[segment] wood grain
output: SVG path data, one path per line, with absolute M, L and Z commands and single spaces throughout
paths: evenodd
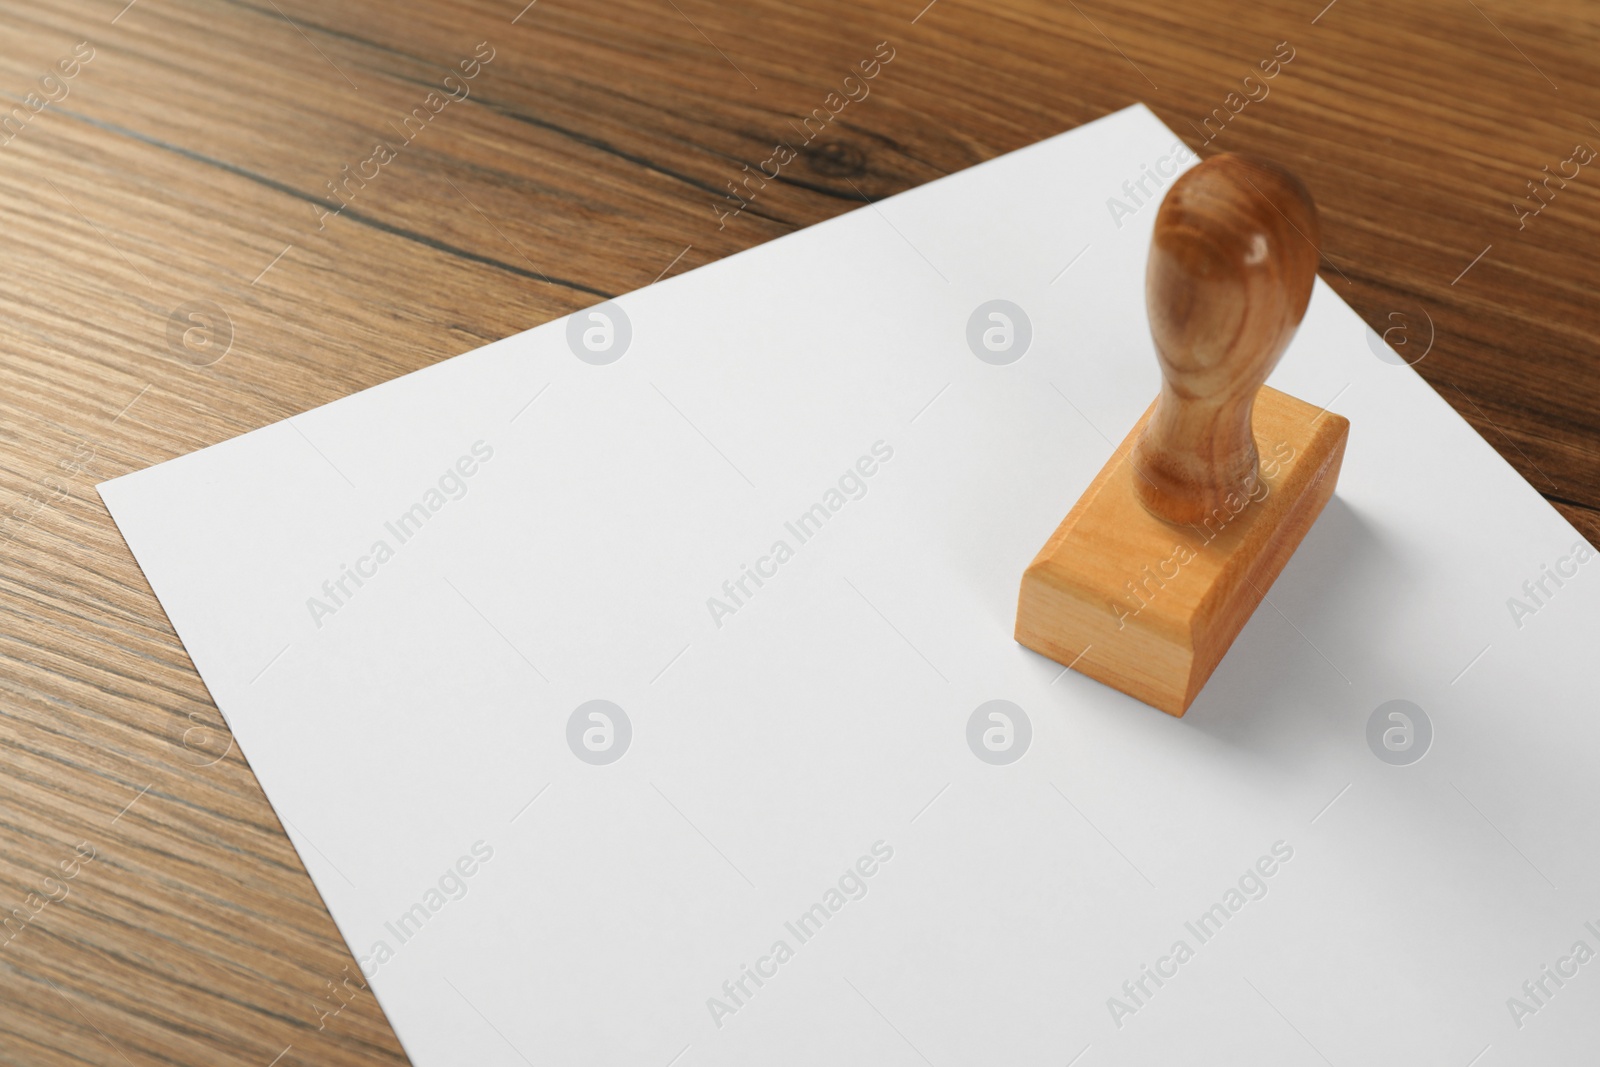
M 1338 480 L 1350 426 L 1349 420 L 1263 385 L 1254 399 L 1252 459 L 1259 454 L 1248 490 L 1230 491 L 1210 512 L 1172 523 L 1148 510 L 1142 499 L 1146 478 L 1135 453 L 1168 397 L 1164 392 L 1134 426 L 1022 574 L 1014 633 L 1019 643 L 1171 715 L 1183 717 L 1330 499 Z
M 23 1064 L 372 1064 L 404 1059 L 369 993 L 319 1021 L 350 957 L 92 485 L 265 424 L 980 161 L 1143 99 L 1199 152 L 1246 151 L 1280 160 L 1305 181 L 1322 212 L 1322 276 L 1372 324 L 1424 356 L 1416 368 L 1543 494 L 1591 536 L 1600 531 L 1600 377 L 1594 373 L 1598 173 L 1545 184 L 1579 144 L 1598 145 L 1600 11 L 1577 0 L 1436 0 L 1169 4 L 1155 0 L 1008 3 L 656 0 L 311 3 L 307 0 L 65 0 L 0 7 L 0 94 L 27 118 L 0 148 L 0 405 L 0 911 L 28 908 L 29 920 L 0 950 L 0 1062 Z M 727 220 L 727 186 L 758 166 L 883 41 L 895 58 L 741 213 Z M 495 49 L 464 100 L 449 102 L 328 221 L 328 183 L 359 167 L 482 41 Z M 1263 95 L 1241 81 L 1285 42 L 1292 54 Z M 69 80 L 43 83 L 83 41 L 94 51 Z M 80 841 L 95 855 L 60 881 Z
M 1233 497 L 1249 498 L 1254 492 L 1259 463 L 1250 417 L 1257 394 L 1298 328 L 1308 305 L 1316 275 L 1320 237 L 1314 205 L 1300 181 L 1273 163 L 1224 152 L 1207 159 L 1180 176 L 1164 194 L 1156 218 L 1148 264 L 1145 297 L 1162 380 L 1161 393 L 1129 460 L 1142 476 L 1133 484 L 1146 509 L 1172 523 L 1201 523 Z
M 1321 234 L 1314 205 L 1302 182 L 1279 165 L 1256 157 L 1220 152 L 1186 171 L 1162 195 L 1151 238 L 1145 297 L 1162 380 L 1161 392 L 1044 545 L 1021 578 L 1014 634 L 1019 643 L 1177 717 L 1186 712 L 1334 492 L 1348 435 L 1349 420 L 1263 385 L 1301 323 L 1316 279 Z

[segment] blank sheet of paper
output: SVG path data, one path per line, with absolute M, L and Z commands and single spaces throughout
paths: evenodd
M 1203 1064 L 1560 1064 L 1600 1041 L 1600 781 L 1596 774 L 1600 563 L 1569 525 L 1405 364 L 1380 358 L 1369 329 L 1323 281 L 1271 385 L 1352 420 L 1339 490 L 1185 719 L 1170 718 L 1015 645 L 1011 636 L 1020 573 L 1152 398 L 1159 382 L 1142 292 L 1150 228 L 1179 140 L 1146 109 L 1138 107 L 228 442 L 104 484 L 100 490 L 413 1061 L 419 1065 L 557 1063 L 712 1065 Z

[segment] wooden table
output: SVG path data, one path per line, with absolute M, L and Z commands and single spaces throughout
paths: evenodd
M 0 89 L 11 112 L 0 129 L 3 567 L 0 574 L 0 912 L 0 1063 L 370 1065 L 404 1058 L 372 995 L 352 982 L 353 962 L 171 628 L 93 489 L 94 484 L 266 424 L 940 176 L 1142 100 L 1200 151 L 1247 150 L 1281 159 L 1305 178 L 1323 212 L 1322 278 L 1406 352 L 1450 404 L 1592 541 L 1600 531 L 1600 297 L 1600 160 L 1584 165 L 1575 145 L 1600 147 L 1600 9 L 1572 0 L 1334 0 L 1076 2 L 935 0 L 718 3 L 710 0 L 390 2 L 67 0 L 0 10 Z M 886 41 L 895 58 L 737 217 L 728 193 L 833 92 Z M 1267 81 L 1258 64 L 1292 53 Z

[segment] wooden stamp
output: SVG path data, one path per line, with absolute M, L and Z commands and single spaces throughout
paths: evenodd
M 1157 214 L 1146 280 L 1147 306 L 1164 381 L 1160 393 L 1029 566 L 1022 577 L 1015 634 L 1018 642 L 1174 716 L 1183 716 L 1334 491 L 1348 433 L 1349 421 L 1263 385 L 1307 309 L 1318 263 L 1319 230 L 1314 205 L 1302 184 L 1282 167 L 1263 161 L 1224 153 L 1195 166 L 1173 183 Z

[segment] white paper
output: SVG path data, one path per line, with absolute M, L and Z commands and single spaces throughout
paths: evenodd
M 1173 719 L 1017 646 L 1011 636 L 1020 573 L 1157 391 L 1142 292 L 1154 198 L 1127 216 L 1107 206 L 1148 169 L 1170 169 L 1175 135 L 1137 107 L 621 298 L 632 338 L 615 363 L 580 361 L 562 319 L 261 430 L 101 486 L 104 497 L 415 1064 L 457 1064 L 1368 1064 L 1572 1064 L 1600 1038 L 1600 963 L 1570 956 L 1577 941 L 1600 952 L 1596 682 L 1600 567 L 1577 533 L 1408 367 L 1377 358 L 1361 321 L 1324 282 L 1271 384 L 1352 420 L 1339 490 L 1185 719 Z M 1375 709 L 1398 698 L 1421 707 L 1434 733 L 1425 758 L 1402 767 L 1381 761 L 1366 736 Z M 978 359 L 967 343 L 968 316 L 995 298 L 1026 310 L 1031 346 L 1005 366 Z M 968 745 L 969 718 L 991 699 L 1023 708 L 1032 738 L 1020 760 L 995 766 Z M 568 742 L 568 718 L 592 699 L 622 707 L 632 735 L 620 760 L 591 765 Z M 804 544 L 787 528 L 863 460 L 874 471 Z M 872 874 L 804 941 L 788 928 L 862 859 Z M 481 453 L 404 543 L 390 527 L 476 447 Z M 758 564 L 733 614 L 713 613 L 707 600 Z M 1220 902 L 1229 918 L 1203 942 L 1187 925 Z

